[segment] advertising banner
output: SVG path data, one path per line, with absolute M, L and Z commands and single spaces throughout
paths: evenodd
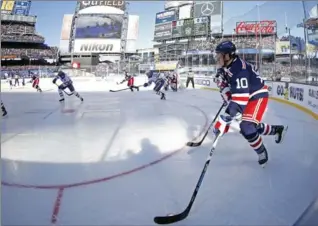
M 14 8 L 15 2 L 16 1 L 2 1 L 1 6 L 1 14 L 11 14 Z
M 313 30 L 310 32 L 308 32 L 308 39 L 309 43 L 315 46 L 318 46 L 318 30 Z
M 137 40 L 139 31 L 139 16 L 137 15 L 129 15 L 128 18 L 128 27 L 127 36 L 127 40 Z
M 93 6 L 107 6 L 116 8 L 120 9 L 124 11 L 125 9 L 125 1 L 80 1 L 80 6 L 79 10 Z
M 162 71 L 168 70 L 172 71 L 170 70 L 175 70 L 177 68 L 178 62 L 179 61 L 172 61 L 170 62 L 164 62 L 156 63 L 155 66 L 155 70 Z
M 262 21 L 245 21 L 237 22 L 236 25 L 236 34 L 261 34 L 276 34 L 277 30 L 277 25 L 276 21 L 270 20 L 264 20 Z
M 206 17 L 202 17 L 200 18 L 195 18 L 194 21 L 194 34 L 197 35 L 207 35 L 208 31 L 208 18 Z
M 288 87 L 289 83 L 281 82 L 277 82 L 273 83 L 273 85 L 272 96 L 282 99 L 288 100 Z
M 28 16 L 29 14 L 31 3 L 31 1 L 16 1 L 15 7 L 14 8 L 13 13 L 17 15 L 21 15 Z
M 311 110 L 317 114 L 318 114 L 318 87 L 316 86 L 307 86 L 308 92 L 308 105 Z
M 172 33 L 171 28 L 172 30 L 172 24 L 171 22 L 167 22 L 169 23 L 155 25 L 154 38 L 155 41 L 169 39 L 171 38 Z
M 64 15 L 62 24 L 62 28 L 61 33 L 60 40 L 69 40 L 70 38 L 71 30 L 72 26 L 73 16 L 72 14 L 68 14 Z
M 195 18 L 202 17 L 204 17 L 216 15 L 221 15 L 222 13 L 222 1 L 210 1 L 208 2 L 199 2 L 195 3 L 193 13 Z
M 222 19 L 223 9 L 222 11 L 223 6 L 223 2 L 221 1 L 212 1 L 210 2 L 197 2 L 194 6 L 194 8 L 193 13 L 195 18 L 197 18 L 208 17 L 210 22 L 210 28 L 211 34 L 218 34 L 222 33 Z
M 302 106 L 310 110 L 318 116 L 318 88 L 317 86 L 313 86 L 301 84 L 290 83 L 289 86 L 289 90 L 288 94 L 289 100 L 290 101 L 297 104 Z
M 156 25 L 159 24 L 175 21 L 177 19 L 176 16 L 176 12 L 173 10 L 168 10 L 170 11 L 166 11 L 160 12 L 156 14 L 156 18 L 155 23 Z
M 123 15 L 113 14 L 115 15 L 103 14 L 80 14 L 77 19 L 76 24 L 75 35 L 75 39 L 89 38 L 116 39 L 120 39 L 121 35 L 123 19 Z
M 179 7 L 185 5 L 190 5 L 188 4 L 192 5 L 193 3 L 193 1 L 182 1 L 168 0 L 170 1 L 165 1 L 165 3 L 164 8 L 167 9 Z
M 74 52 L 77 53 L 120 53 L 120 44 L 121 40 L 119 39 L 84 39 L 76 40 L 75 38 L 74 48 Z
M 177 19 L 186 19 L 191 18 L 192 4 L 190 5 L 181 6 L 179 9 L 179 18 Z
M 175 21 L 172 22 L 172 37 L 175 38 L 188 37 L 193 35 L 195 33 L 193 32 L 194 26 L 194 21 L 192 17 L 191 19 L 187 19 Z
M 210 87 L 213 81 L 211 79 L 203 78 L 195 78 L 194 81 L 195 84 L 200 85 L 207 87 Z
M 296 46 L 292 44 L 291 50 L 290 47 L 290 42 L 288 41 L 276 41 L 276 54 L 291 54 L 289 53 L 295 54 L 299 52 L 299 51 Z

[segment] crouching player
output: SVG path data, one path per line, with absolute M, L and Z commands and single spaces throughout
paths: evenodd
M 164 87 L 167 82 L 167 80 L 166 76 L 162 73 L 158 76 L 155 75 L 153 71 L 149 71 L 148 73 L 147 71 L 148 82 L 144 84 L 144 87 L 147 87 L 153 83 L 155 83 L 155 87 L 152 89 L 157 93 L 155 94 L 160 95 L 162 100 L 164 100 L 166 99 L 165 94 L 163 91 Z
M 240 132 L 254 150 L 258 155 L 258 162 L 263 168 L 268 159 L 268 153 L 263 143 L 261 135 L 275 135 L 275 142 L 280 144 L 288 127 L 281 125 L 269 125 L 261 122 L 262 118 L 267 106 L 269 96 L 267 87 L 259 76 L 254 70 L 252 65 L 241 59 L 235 54 L 236 48 L 232 42 L 228 41 L 223 41 L 215 48 L 216 58 L 222 69 L 217 72 L 221 73 L 223 78 L 221 82 L 218 82 L 222 98 L 228 103 L 226 110 L 227 115 L 221 115 L 214 126 L 214 133 L 217 134 L 222 135 L 226 133 L 232 120 L 237 120 L 240 124 Z
M 139 87 L 138 86 L 134 86 L 134 78 L 131 74 L 130 76 L 126 71 L 125 74 L 125 79 L 119 83 L 116 84 L 121 84 L 127 81 L 127 85 L 133 93 L 134 89 L 137 89 L 135 90 L 139 91 Z
M 42 92 L 41 88 L 39 87 L 39 83 L 40 79 L 39 76 L 38 76 L 34 74 L 33 73 L 30 81 L 31 84 L 32 82 L 32 87 L 36 89 L 38 93 L 39 92 Z
M 82 102 L 84 100 L 79 94 L 79 93 L 75 91 L 75 89 L 73 85 L 73 83 L 70 77 L 63 72 L 61 71 L 59 71 L 57 75 L 53 80 L 53 84 L 56 84 L 56 82 L 58 79 L 63 83 L 59 85 L 58 86 L 58 92 L 60 96 L 61 99 L 58 101 L 62 102 L 64 101 L 64 97 L 63 90 L 65 90 L 67 87 L 71 92 L 72 94 L 76 94 L 74 95 L 79 98 Z

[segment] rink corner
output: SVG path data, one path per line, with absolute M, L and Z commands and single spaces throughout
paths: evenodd
M 280 103 L 282 103 L 293 107 L 311 116 L 316 120 L 318 120 L 318 114 L 315 113 L 309 109 L 298 104 L 291 102 L 287 100 L 282 99 L 275 97 L 270 97 L 271 100 L 274 100 Z M 200 88 L 200 89 L 214 91 L 219 91 L 219 89 L 217 88 L 201 87 Z

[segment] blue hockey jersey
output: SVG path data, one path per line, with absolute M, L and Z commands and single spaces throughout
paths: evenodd
M 250 100 L 256 100 L 260 98 L 268 97 L 268 89 L 264 82 L 253 68 L 253 66 L 245 61 L 237 57 L 225 70 L 227 77 L 228 75 L 229 86 L 231 93 L 231 100 L 228 106 L 227 112 L 233 117 L 239 112 L 242 113 Z

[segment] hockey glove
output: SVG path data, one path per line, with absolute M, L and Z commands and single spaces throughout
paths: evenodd
M 57 78 L 54 78 L 52 81 L 53 84 L 56 84 Z
M 232 118 L 229 116 L 220 115 L 217 122 L 215 124 L 213 130 L 213 132 L 215 135 L 220 134 L 220 136 L 221 136 L 226 133 L 228 132 L 230 125 L 232 121 Z
M 64 89 L 68 86 L 66 84 L 62 84 L 58 86 L 58 89 Z
M 220 90 L 221 96 L 225 104 L 225 107 L 231 99 L 231 95 L 230 88 L 228 87 L 224 87 L 224 88 Z
M 142 86 L 146 87 L 150 84 L 146 83 L 143 83 L 145 84 Z

